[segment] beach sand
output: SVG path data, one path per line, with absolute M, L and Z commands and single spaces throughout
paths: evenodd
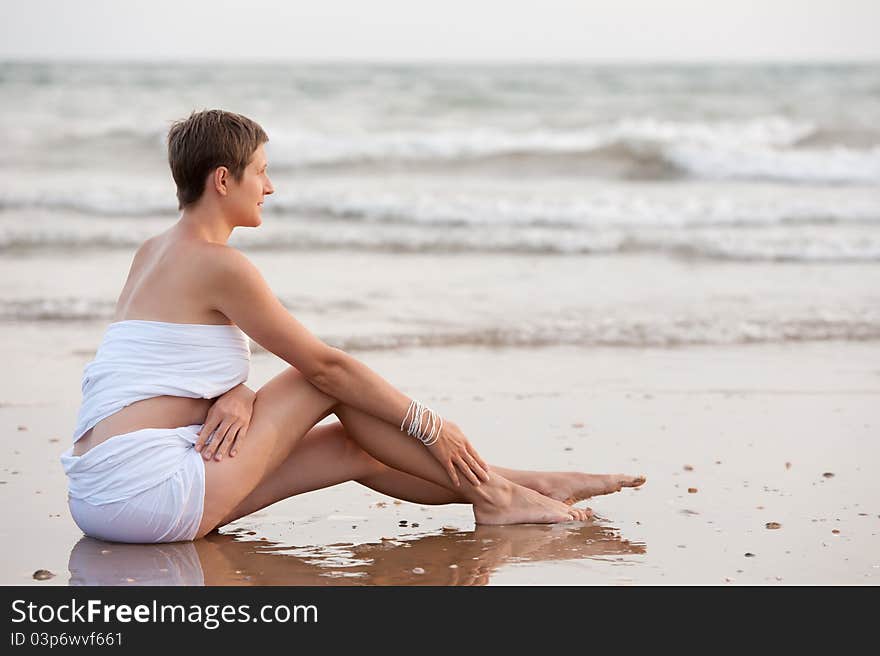
M 547 347 L 543 348 L 454 347 L 366 351 L 354 354 L 400 389 L 456 421 L 489 463 L 516 468 L 645 473 L 647 484 L 586 502 L 597 514 L 595 521 L 548 526 L 475 527 L 469 505 L 421 506 L 388 498 L 353 482 L 289 499 L 234 523 L 201 542 L 169 545 L 121 545 L 84 538 L 70 517 L 66 503 L 66 480 L 57 457 L 68 445 L 78 405 L 81 369 L 94 355 L 79 346 L 98 343 L 104 323 L 39 322 L 32 331 L 22 323 L 0 325 L 0 357 L 8 373 L 0 390 L 0 534 L 4 545 L 0 583 L 8 585 L 112 584 L 232 585 L 491 584 L 875 584 L 880 577 L 880 483 L 872 464 L 879 460 L 877 409 L 880 398 L 880 365 L 876 343 L 823 341 L 670 348 Z M 255 350 L 249 386 L 255 390 L 287 365 L 271 354 Z M 45 581 L 32 578 L 42 568 L 55 574 Z

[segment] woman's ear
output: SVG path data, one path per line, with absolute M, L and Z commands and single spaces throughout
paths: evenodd
M 229 170 L 224 166 L 220 166 L 215 169 L 212 178 L 215 189 L 221 196 L 225 196 L 227 194 L 228 190 Z

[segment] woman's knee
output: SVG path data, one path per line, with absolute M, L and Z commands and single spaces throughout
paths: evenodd
M 321 391 L 296 367 L 288 367 L 257 390 L 256 395 L 256 400 L 291 400 L 297 398 L 307 399 L 311 401 L 325 404 L 330 409 L 340 401 Z
M 340 461 L 346 462 L 350 465 L 355 465 L 365 476 L 383 471 L 386 466 L 366 451 L 361 446 L 350 434 L 344 425 L 338 421 L 326 426 L 325 439 L 334 440 Z
M 254 406 L 256 414 L 258 408 L 269 415 L 269 419 L 278 418 L 282 426 L 286 425 L 287 415 L 292 414 L 302 416 L 305 408 L 305 415 L 313 415 L 317 412 L 320 416 L 319 421 L 328 416 L 339 402 L 319 389 L 295 367 L 289 366 L 258 389 L 255 395 Z

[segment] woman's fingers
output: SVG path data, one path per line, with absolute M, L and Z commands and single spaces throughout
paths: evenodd
M 489 482 L 489 476 L 488 472 L 470 452 L 465 452 L 464 456 L 472 471 L 484 482 Z
M 456 487 L 460 487 L 460 482 L 454 465 L 450 459 L 445 465 L 448 474 L 453 483 Z
M 222 458 L 222 450 L 227 437 L 228 432 L 232 424 L 225 420 L 216 431 L 214 442 L 212 445 L 212 450 L 214 453 L 214 459 L 219 462 Z M 226 442 L 228 448 L 228 441 L 227 443 Z
M 473 457 L 483 470 L 485 473 L 485 479 L 488 483 L 489 479 L 489 473 L 490 469 L 488 465 L 476 451 L 472 445 L 468 444 L 468 450 L 469 454 Z
M 237 438 L 237 434 L 241 424 L 235 423 L 229 426 L 229 428 L 222 445 L 218 452 L 216 460 L 220 460 L 224 456 L 228 456 L 230 453 Z
M 203 444 L 202 454 L 206 460 L 210 460 L 213 455 L 216 451 L 220 442 L 221 435 L 219 433 L 220 421 L 211 421 L 211 423 L 202 428 L 202 436 L 205 440 Z
M 236 436 L 230 452 L 230 457 L 236 456 L 238 452 L 239 444 L 242 441 L 246 434 L 248 426 L 244 425 L 240 427 L 238 432 Z
M 465 460 L 459 455 L 455 455 L 455 462 L 471 483 L 475 486 L 481 485 L 479 479 Z
M 203 432 L 199 439 L 202 441 L 201 448 L 202 453 L 205 459 L 210 459 L 216 447 L 217 443 L 216 428 L 210 428 L 206 430 L 203 428 Z
M 237 430 L 237 424 L 230 420 L 226 426 L 222 441 L 218 447 L 216 457 L 215 455 L 215 460 L 220 461 L 223 457 L 227 455 L 233 444 Z
M 202 427 L 198 434 L 198 438 L 194 446 L 197 452 L 201 452 L 206 445 L 211 435 L 216 428 L 219 422 L 212 417 L 208 417 Z M 211 457 L 206 455 L 206 458 Z

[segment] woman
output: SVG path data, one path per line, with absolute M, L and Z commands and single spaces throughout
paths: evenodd
M 261 127 L 243 115 L 208 109 L 173 124 L 168 135 L 168 155 L 182 214 L 177 224 L 139 247 L 115 311 L 94 359 L 84 368 L 83 397 L 72 447 L 61 458 L 68 477 L 71 515 L 86 535 L 120 542 L 169 542 L 201 538 L 214 529 L 285 498 L 351 480 L 388 495 L 421 504 L 471 503 L 477 524 L 549 523 L 589 519 L 591 511 L 572 507 L 578 500 L 643 484 L 645 477 L 516 471 L 486 464 L 456 425 L 403 394 L 354 357 L 319 340 L 282 306 L 251 261 L 226 243 L 234 227 L 259 227 L 264 198 L 273 192 L 263 145 L 269 140 Z M 250 354 L 248 337 L 292 365 L 255 392 L 246 387 Z M 315 426 L 332 413 L 339 422 Z

